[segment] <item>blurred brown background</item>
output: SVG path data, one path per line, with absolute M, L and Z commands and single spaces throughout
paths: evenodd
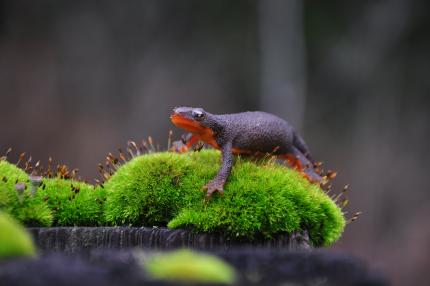
M 166 145 L 168 129 L 173 128 L 168 118 L 172 108 L 179 105 L 200 106 L 214 113 L 226 113 L 250 110 L 262 110 L 274 113 L 288 120 L 299 129 L 308 142 L 315 157 L 325 162 L 328 167 L 338 171 L 337 188 L 350 183 L 350 212 L 360 210 L 364 213 L 358 221 L 347 227 L 343 237 L 333 248 L 363 257 L 373 266 L 386 272 L 395 285 L 428 285 L 427 273 L 430 267 L 430 193 L 428 180 L 430 156 L 428 150 L 430 135 L 430 82 L 428 68 L 430 64 L 430 2 L 401 0 L 385 1 L 300 1 L 296 0 L 238 1 L 114 1 L 2 0 L 0 4 L 0 153 L 12 146 L 15 150 L 12 159 L 22 150 L 45 162 L 52 155 L 55 160 L 80 169 L 80 174 L 91 181 L 97 176 L 96 166 L 108 152 L 124 146 L 128 139 L 138 140 L 151 134 L 162 147 Z

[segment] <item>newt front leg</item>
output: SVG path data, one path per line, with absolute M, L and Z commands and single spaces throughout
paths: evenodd
M 206 197 L 207 199 L 211 198 L 211 197 L 214 192 L 218 192 L 223 195 L 224 191 L 224 186 L 228 177 L 230 175 L 233 163 L 232 142 L 228 142 L 221 146 L 222 158 L 221 166 L 217 174 L 214 179 L 213 179 L 202 188 L 207 189 Z
M 187 136 L 190 138 L 184 139 L 186 140 L 184 143 L 184 140 L 174 141 L 172 144 L 172 147 L 169 149 L 172 151 L 180 153 L 184 153 L 188 151 L 193 145 L 199 141 L 200 137 L 196 135 L 191 134 L 191 136 Z

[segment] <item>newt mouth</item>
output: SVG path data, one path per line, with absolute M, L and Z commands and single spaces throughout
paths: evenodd
M 195 121 L 196 120 L 189 119 L 177 113 L 173 113 L 170 117 L 171 120 L 174 125 L 187 131 L 194 133 L 201 133 L 205 131 L 206 127 L 202 126 L 199 122 Z

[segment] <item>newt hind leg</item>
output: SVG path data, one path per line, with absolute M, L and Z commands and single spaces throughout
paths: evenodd
M 291 153 L 284 154 L 279 157 L 281 157 L 286 159 L 291 167 L 299 171 L 309 182 L 314 183 L 318 183 L 322 181 L 322 177 L 316 172 L 313 166 L 313 163 L 302 153 L 295 147 L 292 147 Z

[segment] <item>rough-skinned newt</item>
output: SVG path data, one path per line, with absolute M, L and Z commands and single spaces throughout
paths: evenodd
M 233 164 L 233 154 L 258 155 L 263 155 L 269 153 L 287 159 L 291 166 L 297 169 L 301 172 L 312 182 L 321 182 L 321 176 L 313 169 L 314 163 L 311 157 L 309 149 L 306 143 L 288 122 L 272 114 L 258 111 L 218 115 L 212 114 L 200 108 L 184 107 L 178 107 L 173 110 L 171 118 L 172 123 L 178 127 L 192 133 L 192 135 L 181 149 L 185 151 L 187 150 L 200 140 L 222 151 L 222 164 L 216 176 L 209 182 L 204 187 L 207 191 L 206 197 L 211 197 L 214 192 L 219 192 L 222 194 L 225 183 L 230 174 Z

